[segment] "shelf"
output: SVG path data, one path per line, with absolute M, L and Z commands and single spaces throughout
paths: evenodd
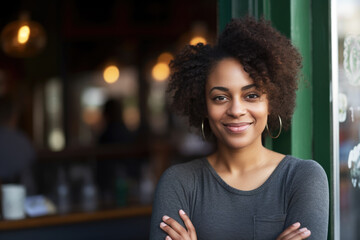
M 21 229 L 42 227 L 60 225 L 80 223 L 93 221 L 110 220 L 112 219 L 127 218 L 142 216 L 151 216 L 152 208 L 151 206 L 135 206 L 131 207 L 127 207 L 107 210 L 103 210 L 92 212 L 73 213 L 61 215 L 43 216 L 44 217 L 29 218 L 18 220 L 4 220 L 0 221 L 0 231 L 11 230 L 17 230 Z
M 39 162 L 40 161 L 67 160 L 71 161 L 75 159 L 106 159 L 119 158 L 123 159 L 130 158 L 147 158 L 155 154 L 163 154 L 167 155 L 174 150 L 172 146 L 166 141 L 158 141 L 154 140 L 150 143 L 142 142 L 138 142 L 131 144 L 113 144 L 95 145 L 87 146 L 69 147 L 63 150 L 59 151 L 53 151 L 46 149 L 39 149 L 37 153 Z
M 108 144 L 110 145 L 81 147 L 68 148 L 64 150 L 60 151 L 40 150 L 38 152 L 38 159 L 41 161 L 56 160 L 90 159 L 94 158 L 99 159 L 104 159 L 116 157 L 117 158 L 133 158 L 144 157 L 148 156 L 150 152 L 149 147 L 144 144 L 128 145 L 124 145 Z

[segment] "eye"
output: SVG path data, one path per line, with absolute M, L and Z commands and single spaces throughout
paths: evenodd
M 248 99 L 254 100 L 260 97 L 259 95 L 255 93 L 250 93 L 252 94 L 249 94 L 245 97 Z
M 225 96 L 217 96 L 213 98 L 214 101 L 219 102 L 223 102 L 229 99 Z

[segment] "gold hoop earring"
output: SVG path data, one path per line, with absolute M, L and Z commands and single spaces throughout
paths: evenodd
M 266 128 L 268 132 L 268 134 L 269 134 L 271 138 L 276 139 L 280 136 L 282 129 L 282 121 L 280 116 L 278 114 L 279 121 L 280 129 L 278 133 L 275 137 L 271 135 L 271 133 L 268 127 L 268 124 L 266 124 Z
M 206 139 L 204 129 L 204 120 L 203 118 L 201 125 L 201 130 L 204 142 Z

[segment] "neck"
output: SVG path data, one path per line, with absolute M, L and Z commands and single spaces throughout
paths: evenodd
M 216 152 L 211 156 L 213 165 L 215 167 L 221 171 L 232 172 L 230 173 L 239 172 L 244 172 L 252 170 L 260 166 L 265 163 L 267 154 L 269 150 L 262 146 L 261 141 L 258 141 L 251 145 L 244 148 L 238 149 L 233 149 L 226 146 L 222 144 L 218 144 L 218 148 Z

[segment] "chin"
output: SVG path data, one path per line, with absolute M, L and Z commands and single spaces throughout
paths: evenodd
M 253 144 L 256 141 L 250 141 L 247 139 L 235 139 L 237 140 L 231 139 L 225 139 L 227 140 L 218 141 L 218 144 L 220 144 L 225 147 L 231 149 L 241 149 L 249 146 Z

